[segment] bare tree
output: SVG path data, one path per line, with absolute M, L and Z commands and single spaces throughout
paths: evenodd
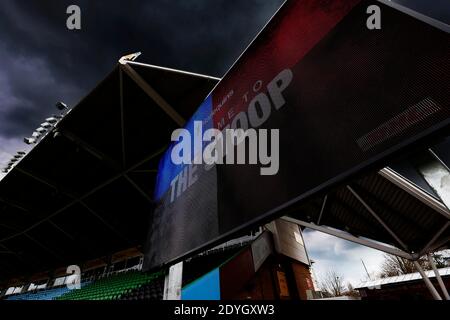
M 344 293 L 345 289 L 344 283 L 342 275 L 338 274 L 335 270 L 329 270 L 321 282 L 321 290 L 328 293 L 332 296 L 337 297 L 335 296 L 340 296 Z
M 354 291 L 354 289 L 353 285 L 349 282 L 347 284 L 347 289 L 349 292 Z
M 384 255 L 384 259 L 381 266 L 381 271 L 380 276 L 383 278 L 401 275 L 411 273 L 417 272 L 417 269 L 412 261 L 401 257 L 385 254 Z M 422 263 L 418 262 L 423 266 L 423 261 Z
M 354 289 L 353 285 L 351 284 L 353 283 L 348 282 L 347 285 L 346 289 L 348 290 L 343 294 L 347 296 L 352 296 L 356 297 L 360 296 L 358 291 Z
M 396 256 L 385 254 L 383 264 L 382 262 L 380 276 L 382 278 L 402 275 L 404 274 L 413 273 L 418 271 L 415 266 L 413 261 L 403 258 Z M 446 266 L 446 262 L 445 258 L 442 254 L 438 253 L 434 253 L 432 256 L 437 268 L 442 268 Z M 418 259 L 418 262 L 424 270 L 430 270 L 431 266 L 425 256 Z

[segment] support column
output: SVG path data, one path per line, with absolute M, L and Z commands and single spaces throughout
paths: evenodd
M 169 269 L 169 273 L 165 276 L 164 291 L 164 300 L 181 300 L 182 278 L 183 266 L 183 262 L 180 262 L 171 266 Z
M 429 262 L 435 274 L 437 280 L 446 300 L 450 300 L 450 298 L 449 294 L 441 277 L 438 270 L 437 269 L 432 256 L 429 252 L 427 255 L 427 257 Z
M 431 294 L 435 300 L 442 300 L 442 299 L 437 291 L 422 268 L 418 262 L 416 261 L 414 261 L 414 265 L 421 275 L 425 283 Z

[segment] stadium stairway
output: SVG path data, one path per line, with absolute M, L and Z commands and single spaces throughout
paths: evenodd
M 150 298 L 156 296 L 157 290 L 147 289 L 146 288 L 152 288 L 151 283 L 159 283 L 162 275 L 162 273 L 158 273 L 148 274 L 136 271 L 128 271 L 97 280 L 79 290 L 73 290 L 55 298 L 54 300 L 123 300 L 135 300 L 134 297 L 145 299 L 148 297 Z M 143 291 L 141 292 L 141 287 Z

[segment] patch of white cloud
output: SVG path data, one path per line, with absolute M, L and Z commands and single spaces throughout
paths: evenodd
M 341 275 L 344 280 L 344 284 L 350 283 L 354 286 L 367 279 L 367 274 L 362 263 L 363 260 L 371 277 L 380 271 L 380 267 L 383 260 L 383 252 L 359 245 L 327 234 L 318 231 L 306 230 L 303 235 L 307 251 L 310 259 L 314 261 L 313 267 L 314 275 L 319 283 L 326 275 L 330 271 L 334 271 Z

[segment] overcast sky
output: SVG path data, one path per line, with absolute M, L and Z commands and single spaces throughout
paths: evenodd
M 281 4 L 284 0 L 198 0 L 194 1 L 178 0 L 125 1 L 59 0 L 36 1 L 20 0 L 0 0 L 0 166 L 4 166 L 15 152 L 27 149 L 23 141 L 44 119 L 55 111 L 54 104 L 61 100 L 72 106 L 89 92 L 112 68 L 122 55 L 138 51 L 144 52 L 139 61 L 221 77 Z M 370 272 L 377 270 L 380 262 L 380 253 L 336 238 L 313 232 L 306 232 L 305 239 L 311 258 L 316 261 L 315 269 L 318 274 L 334 268 L 355 285 L 363 278 L 365 273 L 360 260 L 364 260 Z M 429 0 L 397 0 L 446 21 L 450 21 L 449 10 L 442 10 L 443 6 L 448 6 L 449 0 L 432 0 L 432 7 Z M 82 30 L 73 32 L 66 28 L 66 7 L 72 4 L 80 5 L 82 12 Z
M 361 261 L 363 261 L 371 277 L 378 276 L 383 260 L 383 253 L 379 251 L 372 249 L 326 234 L 308 229 L 306 229 L 303 234 L 306 248 L 310 259 L 314 261 L 313 268 L 313 275 L 319 283 L 324 278 L 329 271 L 334 271 L 342 277 L 345 285 L 350 283 L 355 287 L 363 281 L 367 280 L 367 274 Z

